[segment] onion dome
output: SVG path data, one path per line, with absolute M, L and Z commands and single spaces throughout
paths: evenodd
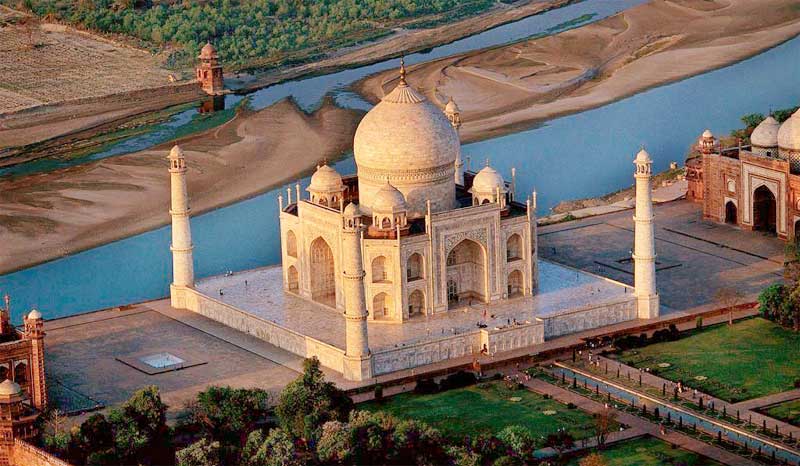
M 494 169 L 488 165 L 481 170 L 476 175 L 473 180 L 471 192 L 490 193 L 494 193 L 498 187 L 502 192 L 506 192 L 505 183 L 502 176 Z
M 374 198 L 372 204 L 373 211 L 386 213 L 390 212 L 394 213 L 407 210 L 405 198 L 402 193 L 393 186 L 387 179 L 386 182 L 381 189 L 379 189 Z
M 445 107 L 445 113 L 453 114 L 457 113 L 461 113 L 459 108 L 455 102 L 452 97 L 450 97 Z
M 344 188 L 341 175 L 337 171 L 326 164 L 318 166 L 316 171 L 311 178 L 310 184 L 306 191 L 312 192 L 327 193 L 336 193 L 341 192 Z
M 652 163 L 652 160 L 648 152 L 643 148 L 638 152 L 634 162 L 638 164 L 645 163 Z
M 202 48 L 200 54 L 198 58 L 203 59 L 209 60 L 218 58 L 217 52 L 214 46 L 208 41 Z
M 787 120 L 781 125 L 778 134 L 778 143 L 779 149 L 782 149 L 796 151 L 800 151 L 800 110 L 798 110 Z
M 42 315 L 38 310 L 34 309 L 28 314 L 27 318 L 30 320 L 35 320 L 42 319 Z
M 778 147 L 778 135 L 781 125 L 770 115 L 755 128 L 750 137 L 751 145 L 766 148 Z
M 168 159 L 173 160 L 183 158 L 185 158 L 184 152 L 183 152 L 181 147 L 178 144 L 174 145 L 169 154 Z
M 0 385 L 0 396 L 15 396 L 21 394 L 21 387 L 16 383 L 6 378 Z
M 362 214 L 360 210 L 357 205 L 357 204 L 350 202 L 345 208 L 343 212 L 343 215 L 347 217 L 360 217 Z
M 359 192 L 362 210 L 370 212 L 376 194 L 387 178 L 391 184 L 403 193 L 413 214 L 424 215 L 429 195 L 433 211 L 449 210 L 455 206 L 455 184 L 454 179 L 455 161 L 461 151 L 458 134 L 442 111 L 405 82 L 405 72 L 402 68 L 399 84 L 365 115 L 359 124 L 354 137 L 354 153 L 358 171 Z

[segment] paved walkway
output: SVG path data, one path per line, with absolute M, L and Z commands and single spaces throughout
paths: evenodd
M 755 426 L 763 426 L 765 421 L 768 429 L 773 432 L 776 426 L 781 434 L 786 435 L 791 433 L 793 438 L 800 436 L 800 427 L 795 426 L 772 418 L 747 408 L 743 408 L 740 404 L 730 403 L 698 391 L 696 398 L 693 390 L 687 390 L 678 395 L 682 399 L 697 404 L 701 398 L 705 406 L 712 407 L 718 412 L 722 412 L 723 407 L 729 416 L 735 417 L 738 410 L 741 420 L 750 420 Z M 667 395 L 673 394 L 677 384 L 671 381 L 647 372 L 645 372 L 617 361 L 600 356 L 596 356 L 602 367 L 608 366 L 608 374 L 615 374 L 618 368 L 622 379 L 636 380 L 641 376 L 642 384 L 658 390 L 665 386 Z M 594 367 L 591 371 L 598 378 L 613 381 L 614 377 L 597 374 Z
M 793 400 L 800 398 L 800 388 L 778 393 L 733 404 L 737 409 L 744 409 L 753 410 L 758 409 Z
M 656 437 L 686 450 L 691 451 L 727 465 L 738 466 L 756 466 L 758 463 L 734 454 L 715 446 L 690 437 L 679 432 L 667 429 L 663 434 L 659 425 L 644 419 L 616 409 L 617 420 L 638 432 Z M 597 413 L 604 409 L 604 405 L 565 389 L 537 379 L 522 382 L 526 387 L 538 393 L 546 394 L 563 403 L 572 403 L 581 409 L 590 413 Z

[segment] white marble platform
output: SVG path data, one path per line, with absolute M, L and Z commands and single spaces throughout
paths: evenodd
M 632 289 L 621 284 L 540 259 L 540 284 L 538 294 L 531 298 L 521 298 L 491 305 L 477 304 L 431 316 L 417 317 L 403 324 L 380 322 L 369 322 L 369 344 L 374 351 L 406 345 L 438 337 L 476 330 L 478 321 L 492 327 L 502 327 L 514 321 L 523 322 L 577 308 L 617 301 L 632 293 Z M 282 326 L 344 349 L 344 319 L 340 311 L 283 292 L 280 266 L 256 269 L 203 279 L 195 286 L 202 293 Z

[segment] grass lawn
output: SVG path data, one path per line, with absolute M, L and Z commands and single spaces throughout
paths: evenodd
M 578 409 L 570 409 L 558 402 L 527 390 L 508 390 L 502 382 L 498 381 L 460 389 L 455 389 L 432 395 L 419 395 L 408 393 L 391 397 L 380 403 L 373 402 L 359 405 L 358 409 L 389 412 L 399 418 L 414 418 L 436 428 L 446 436 L 453 438 L 460 438 L 466 435 L 495 434 L 507 426 L 519 425 L 530 430 L 534 437 L 545 436 L 556 431 L 560 428 L 565 428 L 576 438 L 585 438 L 593 435 L 593 418 L 590 414 Z M 517 402 L 509 401 L 513 397 L 522 398 Z
M 642 466 L 675 465 L 680 464 L 688 466 L 706 466 L 719 465 L 719 463 L 689 451 L 677 448 L 672 448 L 670 444 L 652 437 L 642 437 L 612 445 L 600 453 L 606 461 L 607 466 Z M 578 466 L 580 458 L 574 458 L 567 466 Z
M 760 411 L 769 416 L 800 427 L 800 399 L 798 399 L 781 403 Z
M 672 342 L 659 343 L 623 352 L 619 357 L 623 362 L 638 367 L 648 367 L 657 374 L 674 381 L 683 380 L 685 384 L 722 399 L 735 402 L 759 397 L 792 389 L 794 380 L 800 378 L 800 335 L 762 318 L 743 320 L 731 326 L 723 324 L 696 331 L 691 335 Z M 666 368 L 658 367 L 661 362 L 671 364 Z

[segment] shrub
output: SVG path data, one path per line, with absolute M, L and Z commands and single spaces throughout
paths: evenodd
M 374 386 L 374 399 L 377 401 L 382 401 L 383 399 L 383 389 L 382 385 L 378 384 Z
M 794 387 L 796 388 L 800 388 L 800 379 L 796 379 L 794 382 Z
M 477 383 L 477 378 L 473 373 L 462 371 L 460 371 L 448 376 L 440 382 L 440 390 L 442 391 L 470 386 Z
M 567 408 L 570 409 L 576 409 L 577 407 L 574 403 L 570 402 L 567 404 Z
M 700 316 L 698 316 L 696 320 L 696 327 L 697 329 L 701 329 L 703 326 L 703 318 Z
M 414 393 L 419 394 L 433 394 L 439 392 L 439 387 L 436 382 L 431 379 L 422 379 L 417 381 L 414 389 Z

